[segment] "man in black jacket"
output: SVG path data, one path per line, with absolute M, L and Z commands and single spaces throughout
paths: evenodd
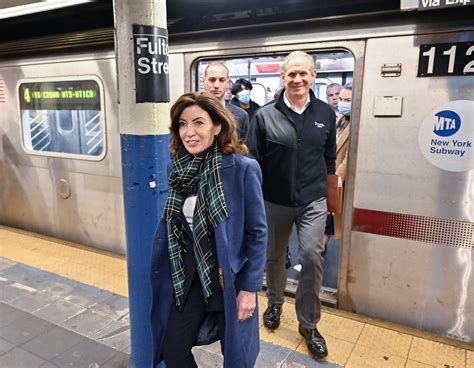
M 285 87 L 278 99 L 264 106 L 257 111 L 252 122 L 247 142 L 251 153 L 260 164 L 263 174 L 263 188 L 268 224 L 268 241 L 266 266 L 268 306 L 263 316 L 265 326 L 271 330 L 279 327 L 286 281 L 285 262 L 285 254 L 293 223 L 296 224 L 299 242 L 298 253 L 298 261 L 302 266 L 296 296 L 296 311 L 299 324 L 299 332 L 305 338 L 308 349 L 314 356 L 321 358 L 327 356 L 328 352 L 325 341 L 316 327 L 321 315 L 321 305 L 319 297 L 323 273 L 323 238 L 326 220 L 327 174 L 334 174 L 336 153 L 335 114 L 331 107 L 314 96 L 311 86 L 316 76 L 314 61 L 310 55 L 300 51 L 295 51 L 288 55 L 282 66 L 281 78 Z
M 228 86 L 228 77 L 229 73 L 227 68 L 222 62 L 211 62 L 206 68 L 204 74 L 204 83 L 203 83 L 205 91 L 210 93 L 219 99 L 226 108 L 228 110 L 233 114 L 237 122 L 237 128 L 239 136 L 244 142 L 247 136 L 249 125 L 249 117 L 246 111 L 232 104 L 225 101 L 225 93 Z

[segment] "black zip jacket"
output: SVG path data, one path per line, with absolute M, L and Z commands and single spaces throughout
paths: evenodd
M 276 204 L 294 207 L 308 204 L 317 199 L 327 197 L 327 174 L 335 174 L 336 145 L 335 114 L 328 104 L 316 98 L 310 90 L 310 103 L 304 113 L 304 123 L 299 122 L 285 104 L 283 98 L 283 90 L 278 100 L 270 102 L 259 109 L 251 122 L 247 142 L 251 154 L 260 164 L 263 175 L 263 192 L 265 200 Z

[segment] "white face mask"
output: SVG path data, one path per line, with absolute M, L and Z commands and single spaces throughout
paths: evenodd
M 250 90 L 242 90 L 236 94 L 237 99 L 242 103 L 244 104 L 248 104 L 250 100 Z
M 343 101 L 339 101 L 338 104 L 338 110 L 342 115 L 346 116 L 350 116 L 351 112 L 351 102 Z

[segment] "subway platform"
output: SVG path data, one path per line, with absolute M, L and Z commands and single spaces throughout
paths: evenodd
M 98 368 L 127 367 L 130 355 L 130 337 L 126 266 L 125 258 L 111 253 L 9 227 L 0 226 L 0 368 L 52 368 L 57 367 Z M 450 340 L 390 323 L 377 321 L 334 309 L 324 308 L 321 323 L 317 326 L 326 339 L 330 354 L 325 360 L 317 360 L 309 356 L 303 339 L 298 333 L 293 301 L 289 298 L 284 307 L 280 329 L 273 332 L 266 330 L 260 320 L 261 352 L 255 367 L 269 368 L 338 367 L 397 367 L 420 368 L 432 367 L 449 368 L 474 368 L 474 345 Z M 217 344 L 195 348 L 194 353 L 199 367 L 222 367 L 221 345 Z M 266 305 L 265 296 L 261 293 L 259 300 L 262 311 Z

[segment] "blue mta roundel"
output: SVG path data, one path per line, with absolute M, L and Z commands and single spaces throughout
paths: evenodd
M 434 128 L 433 132 L 439 136 L 444 137 L 450 136 L 456 133 L 460 128 L 461 124 L 461 120 L 459 116 L 456 112 L 449 110 L 443 110 L 434 115 L 438 118 L 434 123 Z

